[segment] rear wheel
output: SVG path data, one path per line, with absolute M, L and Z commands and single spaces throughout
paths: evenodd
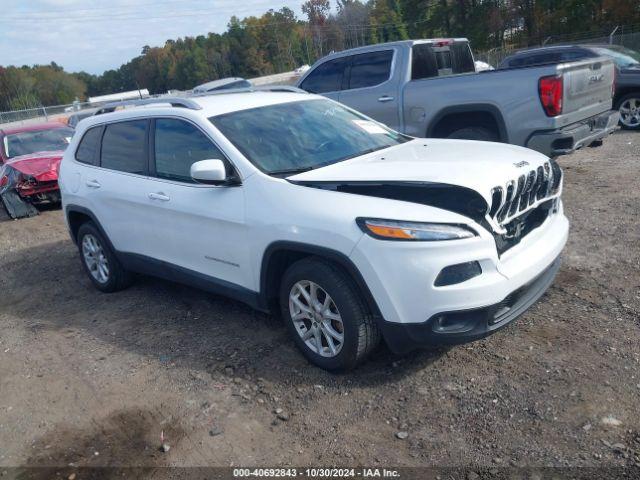
M 88 222 L 81 225 L 78 231 L 77 240 L 83 266 L 90 279 L 96 288 L 104 292 L 113 292 L 124 289 L 130 285 L 132 280 L 132 274 L 125 270 L 120 263 L 104 237 L 92 222 Z
M 292 265 L 284 274 L 280 291 L 280 305 L 283 317 L 298 347 L 309 361 L 322 368 L 329 370 L 349 370 L 365 359 L 370 352 L 379 344 L 380 336 L 376 323 L 367 310 L 351 279 L 337 266 L 318 258 L 311 258 L 301 260 Z
M 632 93 L 622 98 L 619 103 L 620 125 L 625 129 L 636 130 L 640 129 L 640 93 Z
M 493 131 L 485 127 L 466 127 L 454 131 L 448 134 L 446 138 L 453 139 L 462 139 L 482 141 L 497 142 L 499 141 L 498 135 Z

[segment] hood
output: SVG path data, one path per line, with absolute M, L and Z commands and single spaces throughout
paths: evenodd
M 401 145 L 288 177 L 288 181 L 300 185 L 356 194 L 380 197 L 429 205 L 462 214 L 480 223 L 489 223 L 494 231 L 505 232 L 504 225 L 517 216 L 558 194 L 561 176 L 559 168 L 554 161 L 535 151 L 507 144 L 463 140 L 417 139 Z
M 490 204 L 492 192 L 494 187 L 503 185 L 544 164 L 548 159 L 543 155 L 535 151 L 511 145 L 496 143 L 463 140 L 417 139 L 401 145 L 289 177 L 286 179 L 295 183 L 320 182 L 366 182 L 399 183 L 423 183 L 453 185 L 467 188 L 479 193 Z
M 63 155 L 63 151 L 49 151 L 47 152 L 37 152 L 30 154 L 11 158 L 6 164 L 24 175 L 32 176 L 39 182 L 53 181 L 57 180 L 59 166 Z

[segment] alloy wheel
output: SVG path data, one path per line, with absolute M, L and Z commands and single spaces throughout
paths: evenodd
M 291 319 L 297 332 L 310 350 L 324 357 L 334 357 L 339 354 L 344 343 L 344 323 L 335 303 L 329 294 L 319 285 L 311 281 L 303 280 L 294 284 L 290 291 L 289 298 L 289 311 Z
M 101 284 L 107 283 L 109 279 L 109 265 L 103 248 L 99 240 L 94 235 L 88 234 L 83 237 L 82 244 L 82 252 L 84 261 L 87 268 L 94 279 Z
M 619 110 L 620 114 L 621 122 L 627 127 L 636 128 L 640 126 L 640 98 L 629 98 L 622 103 Z

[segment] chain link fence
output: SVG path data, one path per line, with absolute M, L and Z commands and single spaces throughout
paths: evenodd
M 35 108 L 0 112 L 0 125 L 12 124 L 15 123 L 19 124 L 31 121 L 39 120 L 48 121 L 56 120 L 82 110 L 94 106 L 86 102 L 75 102 L 71 104 L 48 106 L 42 106 Z

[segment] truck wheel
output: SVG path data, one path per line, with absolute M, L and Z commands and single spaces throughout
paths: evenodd
M 446 138 L 453 139 L 462 139 L 482 141 L 497 142 L 499 141 L 498 135 L 493 131 L 487 128 L 483 127 L 466 127 L 454 131 L 449 134 Z
M 108 243 L 100 232 L 92 222 L 86 222 L 79 227 L 77 238 L 77 242 L 83 266 L 85 271 L 96 288 L 101 291 L 109 293 L 121 290 L 129 286 L 132 281 L 132 274 L 124 269 L 111 249 Z
M 620 124 L 623 129 L 636 130 L 640 129 L 640 93 L 631 93 L 622 98 L 619 102 Z
M 380 334 L 375 321 L 367 310 L 351 279 L 337 266 L 318 258 L 308 258 L 299 261 L 290 266 L 284 274 L 280 288 L 280 305 L 283 318 L 298 347 L 310 362 L 324 369 L 332 371 L 344 371 L 352 369 L 363 360 L 380 343 Z

